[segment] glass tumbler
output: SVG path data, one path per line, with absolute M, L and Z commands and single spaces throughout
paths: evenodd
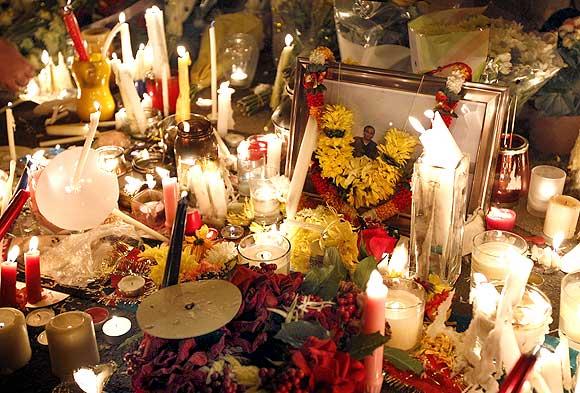
M 517 203 L 520 198 L 527 195 L 530 177 L 530 167 L 528 153 L 529 144 L 526 138 L 514 133 L 511 138 L 512 142 L 510 146 L 501 145 L 498 155 L 493 185 L 491 199 L 492 203 L 503 205 L 513 205 Z M 500 141 L 504 141 L 507 136 L 503 134 Z

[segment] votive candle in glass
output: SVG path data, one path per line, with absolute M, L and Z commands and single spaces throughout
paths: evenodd
M 560 306 L 560 314 L 559 325 L 560 335 L 566 336 L 569 340 L 570 347 L 580 351 L 580 271 L 576 271 L 568 274 L 563 278 L 561 283 Z
M 276 264 L 277 268 L 276 273 L 288 273 L 290 264 L 290 255 L 291 245 L 289 240 L 281 234 L 274 232 L 264 232 L 262 233 L 254 233 L 243 238 L 238 245 L 238 260 L 240 264 L 248 264 L 251 266 L 260 266 L 261 263 L 272 264 Z
M 414 280 L 401 278 L 391 278 L 384 281 L 388 289 L 388 291 L 385 308 L 385 318 L 389 325 L 391 335 L 389 340 L 385 345 L 406 351 L 415 348 L 418 343 L 422 335 L 425 304 L 425 291 L 423 287 Z
M 515 253 L 523 255 L 527 250 L 527 243 L 522 237 L 510 232 L 498 230 L 484 231 L 473 238 L 473 249 L 471 257 L 471 286 L 474 287 L 475 283 L 474 277 L 476 272 L 484 275 L 488 281 L 495 280 L 500 281 L 505 280 L 509 271 L 511 261 L 508 255 Z
M 549 200 L 555 195 L 562 194 L 566 177 L 566 172 L 559 168 L 546 165 L 540 165 L 533 168 L 531 172 L 531 177 L 528 195 L 527 208 L 528 212 L 534 216 L 543 217 L 547 211 Z
M 279 174 L 272 172 L 273 168 L 263 166 L 252 171 L 252 175 L 249 180 L 251 200 L 253 204 L 254 212 L 254 220 L 259 223 L 269 225 L 274 223 L 279 219 L 280 210 L 279 193 L 275 185 L 271 179 Z
M 558 234 L 562 234 L 565 240 L 574 237 L 580 213 L 580 201 L 570 196 L 559 195 L 555 195 L 549 201 L 544 224 L 543 231 L 545 235 L 553 239 Z
M 22 312 L 16 309 L 15 308 L 0 308 L 0 374 L 9 374 L 18 369 L 26 365 L 30 359 L 32 354 L 26 326 L 25 318 Z

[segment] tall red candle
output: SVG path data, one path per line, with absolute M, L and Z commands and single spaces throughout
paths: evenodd
M 17 307 L 16 298 L 16 281 L 17 267 L 16 260 L 20 251 L 18 246 L 14 246 L 10 249 L 8 260 L 0 265 L 0 306 Z
M 63 20 L 67 30 L 73 42 L 76 51 L 81 61 L 88 61 L 89 57 L 86 49 L 84 45 L 79 26 L 75 15 L 70 5 L 66 5 L 63 10 Z
M 11 200 L 5 210 L 0 217 L 0 240 L 7 234 L 15 220 L 17 219 L 22 209 L 30 196 L 30 190 L 20 189 L 16 193 Z
M 28 303 L 35 304 L 42 300 L 42 290 L 40 272 L 40 253 L 38 249 L 38 238 L 34 236 L 30 239 L 29 251 L 24 253 L 25 273 L 26 290 Z

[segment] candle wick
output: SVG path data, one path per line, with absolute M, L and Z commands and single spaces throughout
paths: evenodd
M 195 306 L 195 302 L 192 302 L 187 304 L 183 307 L 187 310 L 192 310 Z

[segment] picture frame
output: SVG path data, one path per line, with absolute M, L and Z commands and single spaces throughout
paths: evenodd
M 377 137 L 389 127 L 396 127 L 416 134 L 408 122 L 408 117 L 413 116 L 420 120 L 426 128 L 430 128 L 430 120 L 423 114 L 425 110 L 435 108 L 435 93 L 446 85 L 446 78 L 338 63 L 329 63 L 324 83 L 327 88 L 325 95 L 325 104 L 341 104 L 354 111 L 354 120 L 353 135 L 360 135 L 365 124 L 373 125 L 377 132 Z M 489 206 L 502 127 L 506 118 L 509 95 L 509 87 L 467 82 L 463 86 L 465 95 L 456 108 L 459 117 L 454 119 L 450 130 L 462 151 L 470 155 L 470 173 L 467 209 L 467 215 L 480 208 L 485 209 Z M 290 131 L 287 151 L 286 174 L 291 177 L 298 155 L 308 118 L 308 110 L 305 91 L 303 85 L 309 58 L 299 57 L 297 63 Z M 303 192 L 312 197 L 318 197 L 307 177 Z

